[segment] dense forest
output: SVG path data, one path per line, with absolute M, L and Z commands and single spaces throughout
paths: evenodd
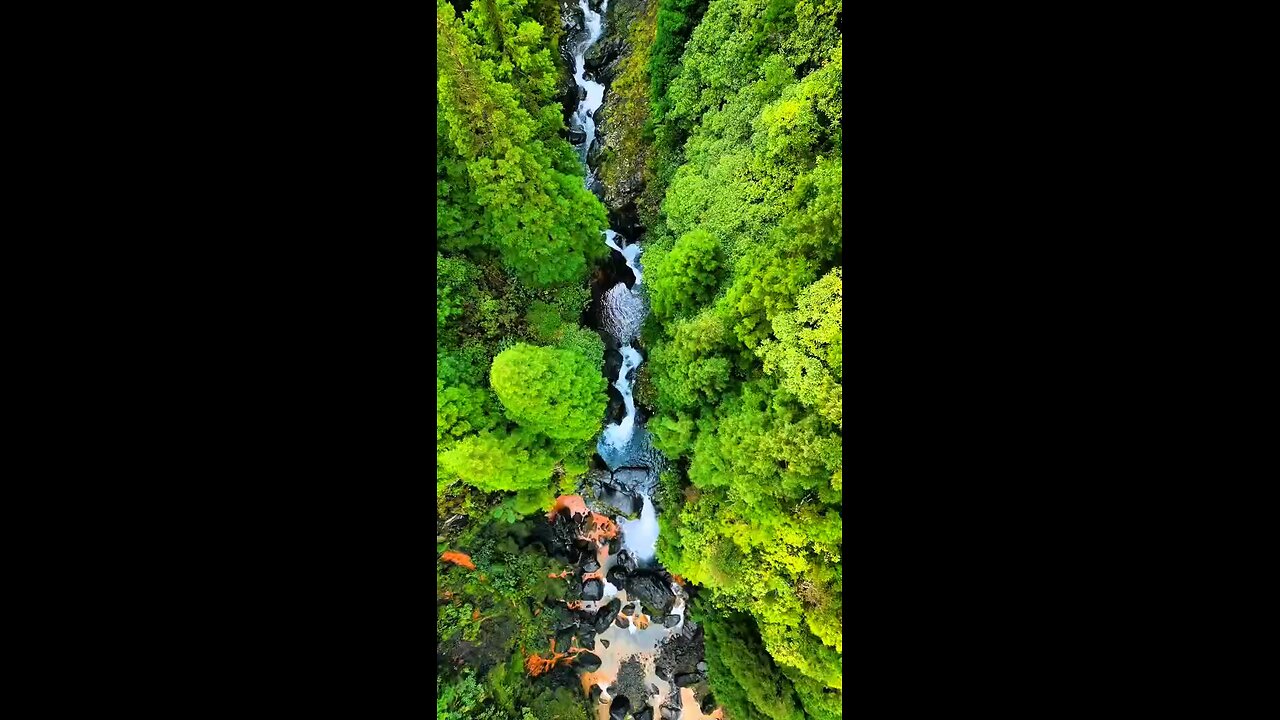
M 689 613 L 705 635 L 706 680 L 724 719 L 840 718 L 842 690 L 841 0 L 610 0 L 609 16 L 627 24 L 611 31 L 626 45 L 604 100 L 611 140 L 599 158 L 600 195 L 586 188 L 582 158 L 566 138 L 564 18 L 578 0 L 437 0 L 437 718 L 588 720 L 598 712 L 574 662 L 557 630 L 582 592 L 562 575 L 566 565 L 539 538 L 559 497 L 577 493 L 590 468 L 609 402 L 605 343 L 590 325 L 591 281 L 611 252 L 602 240 L 619 186 L 634 187 L 649 314 L 639 344 L 647 359 L 636 380 L 636 401 L 647 409 L 654 446 L 668 461 L 658 489 L 657 559 L 692 592 Z

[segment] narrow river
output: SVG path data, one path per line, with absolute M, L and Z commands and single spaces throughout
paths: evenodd
M 623 400 L 625 414 L 619 422 L 607 422 L 597 442 L 597 452 L 609 469 L 608 475 L 617 492 L 640 497 L 641 507 L 637 520 L 615 515 L 622 537 L 622 546 L 633 555 L 638 570 L 656 575 L 663 572 L 656 560 L 657 514 L 651 498 L 664 460 L 652 446 L 642 422 L 638 422 L 636 405 L 632 394 L 636 373 L 645 359 L 635 345 L 648 310 L 642 283 L 641 245 L 608 228 L 601 241 L 622 258 L 632 277 L 619 282 L 602 295 L 599 315 L 607 349 L 622 355 L 616 378 L 608 378 Z M 595 652 L 601 659 L 600 669 L 582 676 L 584 691 L 590 693 L 594 685 L 600 688 L 599 720 L 607 720 L 616 695 L 625 689 L 633 712 L 640 718 L 642 705 L 653 708 L 652 717 L 668 720 L 697 720 L 720 718 L 721 710 L 704 716 L 691 687 L 678 687 L 656 675 L 656 660 L 664 643 L 686 631 L 684 613 L 687 597 L 680 585 L 666 581 L 674 598 L 667 616 L 643 617 L 640 601 L 606 580 L 601 600 L 584 602 L 584 610 L 594 612 L 616 598 L 622 603 L 623 614 L 631 619 L 626 629 L 615 623 L 597 635 Z M 574 80 L 585 92 L 571 120 L 571 127 L 586 136 L 577 148 L 586 171 L 586 184 L 590 187 L 597 182 L 594 171 L 587 163 L 588 152 L 596 138 L 596 116 L 603 103 L 606 88 L 591 76 L 585 65 L 585 55 L 602 36 L 609 0 L 602 0 L 597 12 L 586 0 L 576 0 L 583 14 L 583 28 L 574 45 Z M 619 562 L 622 552 L 602 559 L 600 574 L 608 574 Z M 594 504 L 590 492 L 583 492 L 587 503 Z M 631 679 L 620 682 L 620 671 Z

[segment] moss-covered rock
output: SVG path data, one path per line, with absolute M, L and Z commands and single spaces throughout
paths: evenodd
M 606 19 L 606 33 L 600 44 L 601 58 L 608 58 L 619 39 L 624 41 L 616 57 L 607 60 L 601 67 L 601 76 L 612 75 L 603 107 L 596 116 L 597 128 L 603 144 L 599 159 L 598 175 L 605 189 L 604 202 L 613 213 L 635 213 L 634 205 L 644 189 L 648 174 L 649 143 L 643 135 L 649 116 L 649 76 L 647 68 L 650 47 L 656 35 L 657 0 L 616 0 L 610 3 Z

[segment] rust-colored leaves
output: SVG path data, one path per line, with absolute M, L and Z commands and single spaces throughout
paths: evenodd
M 461 567 L 472 570 L 476 569 L 475 565 L 471 562 L 470 556 L 464 553 L 453 551 L 447 551 L 441 556 L 441 561 L 449 563 L 453 563 Z

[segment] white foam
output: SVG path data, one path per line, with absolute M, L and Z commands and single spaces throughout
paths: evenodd
M 655 508 L 647 495 L 642 495 L 643 506 L 640 518 L 634 521 L 623 519 L 621 525 L 624 546 L 630 549 L 640 560 L 647 561 L 652 560 L 656 553 L 656 542 L 659 532 Z

